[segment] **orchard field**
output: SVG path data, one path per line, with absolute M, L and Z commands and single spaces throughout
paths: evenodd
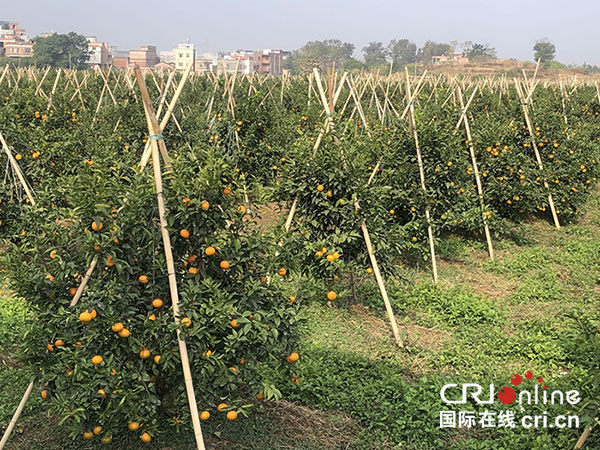
M 570 449 L 599 413 L 600 202 L 597 197 L 600 166 L 600 92 L 597 85 L 576 80 L 540 81 L 531 72 L 518 79 L 445 77 L 421 75 L 313 72 L 305 76 L 206 75 L 123 71 L 58 71 L 10 68 L 0 71 L 0 125 L 3 171 L 0 187 L 0 428 L 4 432 L 29 385 L 32 391 L 6 449 L 162 448 L 191 450 L 204 440 L 206 448 L 303 449 Z M 554 389 L 578 389 L 583 400 L 576 405 L 535 405 L 537 413 L 579 415 L 579 428 L 440 428 L 440 411 L 452 409 L 440 399 L 440 388 L 447 383 L 507 384 L 513 374 L 530 370 Z M 600 446 L 600 439 L 593 431 L 586 446 Z M 478 412 L 486 408 L 473 402 L 467 409 Z

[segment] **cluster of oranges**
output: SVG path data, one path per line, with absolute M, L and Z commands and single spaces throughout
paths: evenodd
M 328 254 L 328 248 L 327 250 L 326 246 L 315 252 L 315 257 L 318 258 L 325 257 L 328 262 L 332 262 L 338 259 L 339 259 L 340 255 L 338 251 L 333 251 Z

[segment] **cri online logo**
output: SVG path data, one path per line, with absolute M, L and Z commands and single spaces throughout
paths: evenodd
M 522 405 L 555 404 L 564 404 L 565 402 L 571 405 L 575 405 L 581 401 L 580 395 L 578 391 L 572 390 L 564 392 L 559 390 L 549 392 L 541 376 L 536 378 L 537 384 L 534 385 L 533 390 L 521 390 L 518 395 L 513 387 L 509 386 L 504 386 L 499 389 L 497 395 L 498 400 L 503 404 L 508 405 L 515 403 Z M 459 384 L 447 384 L 442 387 L 440 391 L 440 397 L 445 403 L 452 404 L 463 404 L 467 403 L 469 397 L 474 400 L 476 404 L 493 404 L 495 400 L 495 389 L 494 384 L 490 384 L 488 393 L 482 399 L 483 388 L 480 384 L 474 383 L 463 383 L 460 389 L 461 397 L 457 400 L 449 400 L 446 395 L 447 391 L 459 389 Z M 523 375 L 517 374 L 512 375 L 510 382 L 514 388 L 523 384 L 523 377 L 527 380 L 532 380 L 534 377 L 533 372 L 528 370 Z

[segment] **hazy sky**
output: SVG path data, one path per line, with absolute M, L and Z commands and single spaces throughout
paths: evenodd
M 355 56 L 362 57 L 361 49 L 370 41 L 381 41 L 385 44 L 392 39 L 409 38 L 421 46 L 427 38 L 445 43 L 455 40 L 487 43 L 496 48 L 500 58 L 533 59 L 532 48 L 536 40 L 547 37 L 557 46 L 557 59 L 567 64 L 578 63 L 600 64 L 600 29 L 598 25 L 600 2 L 596 0 L 492 0 L 431 0 L 409 1 L 373 0 L 366 1 L 352 0 L 305 0 L 301 1 L 279 0 L 214 0 L 210 2 L 193 0 L 27 0 L 16 1 L 0 0 L 0 20 L 16 20 L 33 36 L 45 31 L 72 32 L 95 36 L 125 51 L 146 44 L 156 45 L 161 50 L 169 50 L 188 36 L 200 52 L 264 48 L 296 49 L 308 41 L 335 38 L 354 43 L 356 47 Z

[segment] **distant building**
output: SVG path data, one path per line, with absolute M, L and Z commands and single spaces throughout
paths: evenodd
M 157 54 L 156 46 L 143 46 L 137 50 L 129 50 L 129 65 L 136 65 L 142 68 L 151 68 L 155 66 L 159 61 Z
M 255 72 L 263 74 L 278 75 L 282 75 L 282 65 L 284 52 L 281 50 L 276 50 L 266 49 L 264 50 L 259 50 L 254 52 L 253 57 L 253 67 Z
M 173 51 L 175 54 L 175 65 L 177 70 L 185 70 L 190 64 L 195 63 L 196 56 L 195 45 L 190 43 L 189 44 L 189 40 L 184 43 L 179 44 L 177 48 L 173 49 Z
M 432 56 L 432 64 L 435 65 L 452 64 L 450 65 L 456 64 L 460 65 L 467 64 L 469 61 L 465 54 L 461 52 L 456 52 L 450 55 Z
M 13 36 L 23 41 L 28 41 L 25 29 L 19 28 L 19 22 L 0 21 L 0 39 L 9 36 Z
M 86 62 L 92 66 L 97 66 L 102 68 L 107 67 L 110 63 L 110 58 L 109 47 L 108 43 L 104 42 L 98 42 L 96 36 L 88 36 L 86 38 L 88 42 L 89 60 Z
M 161 61 L 159 63 L 154 66 L 154 70 L 159 71 L 171 71 L 175 69 L 175 64 L 173 63 L 169 63 Z
M 252 69 L 251 56 L 242 55 L 237 53 L 233 53 L 231 54 L 218 57 L 218 58 L 214 67 L 216 73 L 222 73 L 224 72 L 230 74 L 236 73 L 249 74 L 253 72 Z
M 160 51 L 160 56 L 159 58 L 161 62 L 172 64 L 175 64 L 175 52 L 173 51 Z
M 25 30 L 19 27 L 19 22 L 12 22 L 0 21 L 0 54 L 7 57 L 15 58 L 32 57 L 33 55 L 33 42 L 28 39 Z
M 109 60 L 111 65 L 115 68 L 126 69 L 129 65 L 129 51 L 122 51 L 118 50 L 117 46 L 109 46 Z
M 196 58 L 195 63 L 194 71 L 200 73 L 207 73 L 215 71 L 216 62 L 218 57 L 206 54 L 199 58 Z
M 13 58 L 33 57 L 33 42 L 16 42 L 12 43 L 8 42 L 5 42 L 4 45 L 5 56 Z

